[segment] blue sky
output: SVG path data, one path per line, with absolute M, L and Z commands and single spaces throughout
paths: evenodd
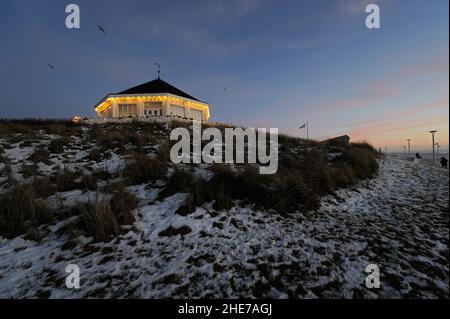
M 42 1 L 5 0 L 0 13 L 0 36 L 2 40 L 0 89 L 1 97 L 0 117 L 14 118 L 21 117 L 63 118 L 75 115 L 94 116 L 93 105 L 108 92 L 116 92 L 155 78 L 154 62 L 162 63 L 162 78 L 194 96 L 211 104 L 212 119 L 245 126 L 277 127 L 283 132 L 299 136 L 306 134 L 297 127 L 308 119 L 312 137 L 319 139 L 347 133 L 355 140 L 368 140 L 378 147 L 401 150 L 406 138 L 412 138 L 414 147 L 424 149 L 429 145 L 429 129 L 439 129 L 437 140 L 448 150 L 449 84 L 448 0 L 383 0 L 335 0 L 283 1 L 265 0 L 153 1 Z M 376 2 L 381 8 L 381 30 L 370 30 L 365 27 L 365 5 Z M 81 29 L 71 31 L 65 27 L 65 6 L 70 3 L 79 4 L 81 11 Z M 106 28 L 106 35 L 101 34 L 96 28 L 97 23 Z M 55 70 L 48 68 L 47 63 L 55 66 Z

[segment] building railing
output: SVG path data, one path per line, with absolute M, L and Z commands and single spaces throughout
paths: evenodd
M 118 123 L 130 123 L 134 121 L 151 123 L 153 122 L 166 123 L 170 122 L 174 120 L 182 122 L 190 123 L 195 119 L 192 119 L 175 115 L 148 115 L 144 116 L 134 116 L 111 118 L 94 118 L 84 117 L 84 118 L 77 116 L 73 118 L 73 121 L 76 117 L 76 123 L 89 124 L 95 124 Z M 214 121 L 203 121 L 201 122 L 211 126 L 234 126 L 229 123 L 218 122 Z

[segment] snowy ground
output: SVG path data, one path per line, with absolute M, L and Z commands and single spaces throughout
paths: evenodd
M 50 234 L 39 243 L 28 241 L 20 237 L 10 240 L 0 238 L 0 298 L 40 297 L 61 298 L 97 297 L 102 298 L 135 297 L 139 298 L 262 297 L 287 298 L 449 298 L 449 245 L 448 171 L 392 158 L 380 161 L 380 175 L 376 179 L 364 182 L 356 189 L 339 191 L 337 195 L 324 198 L 320 211 L 283 217 L 271 212 L 253 210 L 249 207 L 236 207 L 229 211 L 215 211 L 209 204 L 184 217 L 175 213 L 186 194 L 176 194 L 161 202 L 155 201 L 158 189 L 147 189 L 144 185 L 131 188 L 140 198 L 139 208 L 135 212 L 137 221 L 125 234 L 109 243 L 93 243 L 91 238 L 79 237 L 76 243 L 68 247 L 66 235 L 60 229 L 78 217 L 74 217 L 50 226 Z M 65 267 L 72 263 L 79 265 L 81 272 L 81 289 L 70 290 L 65 287 Z M 365 269 L 368 264 L 377 264 L 381 272 L 381 288 L 369 290 L 365 286 Z

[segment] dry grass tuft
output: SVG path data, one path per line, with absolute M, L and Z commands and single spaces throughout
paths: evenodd
M 95 200 L 94 202 L 81 205 L 78 208 L 82 218 L 82 228 L 86 231 L 89 236 L 93 236 L 96 241 L 108 241 L 121 234 L 121 225 L 129 225 L 134 223 L 135 219 L 132 212 L 137 206 L 138 201 L 134 194 L 127 191 L 122 184 L 112 185 L 110 189 L 112 196 L 109 201 Z
M 36 164 L 40 162 L 44 163 L 48 165 L 51 164 L 50 158 L 50 154 L 45 146 L 41 145 L 36 147 L 33 153 L 28 159 L 29 160 Z
M 68 137 L 64 136 L 64 137 L 52 140 L 47 147 L 47 151 L 51 154 L 60 154 L 64 152 L 66 146 L 67 147 L 68 147 L 70 143 L 70 139 Z
M 118 184 L 112 191 L 112 197 L 109 202 L 112 210 L 116 216 L 117 220 L 120 225 L 128 225 L 134 223 L 135 218 L 131 212 L 137 207 L 138 201 L 135 195 L 126 190 L 122 184 Z
M 120 234 L 120 228 L 116 218 L 112 211 L 109 202 L 96 202 L 85 204 L 80 206 L 80 210 L 82 218 L 83 223 L 87 232 L 93 236 L 95 240 L 100 241 L 108 241 Z
M 167 169 L 169 158 L 169 154 L 170 150 L 166 145 L 162 145 L 159 152 L 155 158 L 151 158 L 144 154 L 137 153 L 133 155 L 132 159 L 128 162 L 126 167 L 123 173 L 123 175 L 128 185 L 133 185 L 151 182 L 163 177 L 167 176 Z
M 6 193 L 0 196 L 0 235 L 1 235 L 9 239 L 22 234 L 38 226 L 51 221 L 52 217 L 52 213 L 44 204 L 44 203 L 37 199 L 36 192 L 30 184 L 25 186 L 17 186 Z

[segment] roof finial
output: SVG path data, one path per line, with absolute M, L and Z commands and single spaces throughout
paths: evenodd
M 157 68 L 158 79 L 160 79 L 160 70 L 161 64 L 157 63 L 154 64 L 158 67 Z

